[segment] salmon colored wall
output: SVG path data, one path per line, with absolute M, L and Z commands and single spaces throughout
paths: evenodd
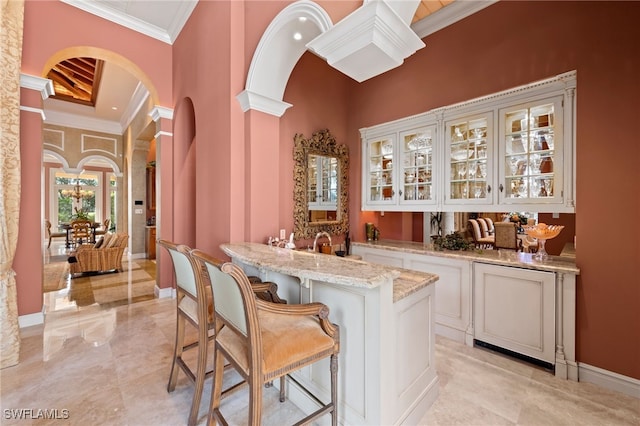
M 126 61 L 118 65 L 139 72 L 139 77 L 151 82 L 150 92 L 165 106 L 172 106 L 171 85 L 171 71 L 172 53 L 171 46 L 75 8 L 58 1 L 44 1 L 26 0 L 25 5 L 21 73 L 42 77 L 49 60 L 60 52 L 70 48 L 76 48 L 75 52 L 92 51 L 107 55 L 113 59 Z M 41 179 L 42 169 L 42 124 L 39 114 L 21 113 L 21 148 L 22 188 L 21 195 L 20 232 L 17 251 L 13 266 L 17 273 L 18 315 L 24 315 L 42 312 L 42 268 L 33 268 L 42 261 L 38 255 L 42 250 L 42 232 L 40 227 L 33 227 L 32 223 L 42 223 Z M 42 109 L 42 99 L 39 93 L 22 90 L 21 105 Z M 59 25 L 62 21 L 74 25 Z
M 577 358 L 581 362 L 640 379 L 640 329 L 640 288 L 637 284 L 640 232 L 636 226 L 628 226 L 640 209 L 639 172 L 640 145 L 628 133 L 638 121 L 637 104 L 640 94 L 637 71 L 640 67 L 639 31 L 640 2 L 499 2 L 424 39 L 427 46 L 405 61 L 403 66 L 354 87 L 350 101 L 350 137 L 356 137 L 360 128 L 414 114 L 524 84 L 572 70 L 577 70 L 577 196 L 575 231 L 577 235 L 577 263 L 581 271 L 577 288 Z M 352 215 L 352 225 L 359 233 L 358 240 L 362 241 L 362 223 L 372 220 L 363 215 Z M 351 176 L 360 176 L 360 163 L 352 162 L 356 170 Z M 360 200 L 358 191 L 352 198 Z
M 18 240 L 13 264 L 13 268 L 16 274 L 17 302 L 19 315 L 38 313 L 42 311 L 42 277 L 43 263 L 42 256 L 43 232 L 41 188 L 42 165 L 41 132 L 42 119 L 40 114 L 36 112 L 20 111 L 20 123 L 21 189 Z M 40 108 L 41 96 L 37 91 L 22 88 L 21 93 L 21 106 Z
M 359 157 L 353 157 L 351 154 L 353 147 L 359 144 L 359 139 L 348 135 L 349 97 L 348 97 L 351 80 L 331 67 L 315 55 L 308 52 L 303 55 L 294 69 L 285 91 L 284 101 L 294 105 L 285 112 L 280 121 L 280 137 L 279 145 L 281 166 L 279 170 L 281 190 L 280 206 L 281 222 L 289 235 L 292 231 L 294 222 L 292 213 L 294 208 L 293 197 L 294 186 L 293 181 L 293 142 L 296 132 L 310 138 L 314 132 L 327 128 L 336 139 L 337 143 L 347 145 L 350 153 L 350 164 L 360 161 Z M 300 240 L 295 242 L 299 246 L 305 246 L 309 242 Z M 339 243 L 343 237 L 333 238 L 332 243 Z
M 159 104 L 170 108 L 172 104 L 171 89 L 171 74 L 172 46 L 88 13 L 59 1 L 49 1 L 27 0 L 25 4 L 25 12 L 22 66 L 20 72 L 41 77 L 46 71 L 44 67 L 48 60 L 59 51 L 72 47 L 86 46 L 92 48 L 104 49 L 126 58 L 137 66 L 149 79 L 154 86 L 147 89 L 157 94 Z M 68 24 L 60 25 L 61 21 Z

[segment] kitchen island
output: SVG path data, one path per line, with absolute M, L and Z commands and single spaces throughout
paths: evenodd
M 329 319 L 340 326 L 340 349 L 338 372 L 338 415 L 341 424 L 366 425 L 417 424 L 438 396 L 438 378 L 435 371 L 434 352 L 435 284 L 439 277 L 435 274 L 381 265 L 329 255 L 284 249 L 255 243 L 222 244 L 221 249 L 249 275 L 257 275 L 264 281 L 277 282 L 279 295 L 290 303 L 322 302 L 330 308 Z M 329 361 L 321 361 L 295 374 L 295 378 L 327 400 L 330 396 Z M 316 406 L 288 380 L 288 398 L 306 412 L 314 411 Z
M 479 344 L 508 352 L 543 365 L 555 372 L 556 377 L 578 381 L 578 368 L 575 356 L 575 331 L 576 277 L 580 272 L 573 258 L 557 256 L 550 256 L 544 260 L 536 260 L 533 254 L 504 250 L 481 250 L 461 251 L 437 250 L 430 244 L 391 240 L 361 243 L 352 242 L 353 252 L 369 262 L 420 271 L 428 271 L 440 275 L 436 287 L 436 333 L 468 345 Z

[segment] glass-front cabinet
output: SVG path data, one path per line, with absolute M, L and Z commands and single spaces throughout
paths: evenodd
M 403 121 L 402 126 L 394 125 L 390 127 L 381 126 L 372 132 L 362 129 L 363 147 L 363 206 L 365 210 L 395 211 L 432 209 L 436 202 L 436 191 L 438 179 L 433 171 L 438 162 L 435 147 L 437 139 L 437 126 L 434 118 L 430 116 L 428 124 L 422 121 L 423 126 L 412 126 L 412 120 Z M 422 206 L 432 206 L 427 208 Z
M 434 142 L 436 134 L 436 126 L 434 125 L 419 129 L 400 133 L 400 146 L 401 162 L 400 171 L 401 189 L 399 194 L 400 198 L 400 204 L 433 204 L 435 199 L 434 195 Z
M 363 170 L 367 170 L 366 174 L 367 178 L 364 184 L 365 192 L 364 200 L 366 205 L 377 206 L 391 205 L 395 204 L 394 155 L 396 139 L 394 135 L 387 135 L 366 141 Z
M 499 212 L 516 210 L 575 213 L 575 110 L 576 72 L 572 71 L 557 76 L 461 103 L 434 109 L 420 114 L 360 130 L 363 146 L 362 176 L 363 180 L 362 210 L 386 211 L 474 211 Z
M 534 203 L 538 204 L 562 202 L 563 172 L 563 116 L 556 113 L 562 110 L 562 97 L 558 96 L 534 102 L 520 104 L 500 110 L 500 153 L 501 159 L 500 170 L 501 180 L 499 190 L 500 203 L 509 204 Z
M 492 130 L 493 120 L 493 113 L 485 113 L 452 120 L 445 123 L 445 167 L 446 183 L 445 204 L 455 205 L 464 204 L 474 205 L 491 203 L 492 178 L 493 174 L 492 148 L 493 134 Z

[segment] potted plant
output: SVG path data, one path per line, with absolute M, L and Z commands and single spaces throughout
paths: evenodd
M 73 220 L 90 220 L 89 214 L 82 209 L 83 208 L 78 209 L 76 206 L 74 209 L 75 210 L 75 214 L 72 217 Z

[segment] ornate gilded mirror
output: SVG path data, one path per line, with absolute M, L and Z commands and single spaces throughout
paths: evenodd
M 308 140 L 301 134 L 296 134 L 294 138 L 294 236 L 298 239 L 314 238 L 318 232 L 325 231 L 332 235 L 339 235 L 348 231 L 348 150 L 346 145 L 337 144 L 335 139 L 327 129 L 315 132 Z

